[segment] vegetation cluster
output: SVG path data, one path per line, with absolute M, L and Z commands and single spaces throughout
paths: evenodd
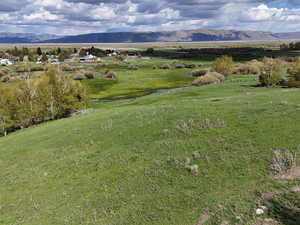
M 5 135 L 9 132 L 19 129 L 25 128 L 45 121 L 57 119 L 69 116 L 76 111 L 82 109 L 86 106 L 86 92 L 84 86 L 80 83 L 73 80 L 63 75 L 60 71 L 55 68 L 51 68 L 46 71 L 44 75 L 36 79 L 27 79 L 16 83 L 12 86 L 0 86 L 0 134 Z

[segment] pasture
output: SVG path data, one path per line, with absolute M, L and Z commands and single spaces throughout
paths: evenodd
M 74 67 L 80 67 L 79 71 L 94 73 L 94 79 L 84 79 L 80 81 L 87 89 L 89 101 L 85 113 L 67 118 L 47 122 L 14 132 L 5 137 L 0 137 L 0 224 L 87 225 L 185 225 L 268 224 L 263 221 L 274 221 L 274 224 L 291 225 L 299 224 L 299 196 L 300 176 L 296 174 L 292 179 L 280 178 L 276 179 L 270 167 L 275 149 L 293 153 L 296 161 L 299 156 L 300 110 L 300 89 L 277 85 L 274 89 L 260 86 L 259 74 L 236 74 L 228 76 L 224 82 L 218 82 L 208 85 L 191 87 L 195 77 L 190 76 L 193 71 L 212 67 L 213 61 L 196 58 L 173 58 L 153 56 L 149 59 L 134 58 L 120 63 L 117 59 L 110 57 L 103 57 L 104 62 L 78 65 L 69 64 Z M 104 77 L 106 70 L 114 71 L 117 75 L 116 80 Z M 261 215 L 257 215 L 256 210 L 264 205 L 269 208 Z M 150 94 L 159 89 L 170 89 L 180 87 L 190 87 L 185 89 L 177 89 Z M 179 64 L 193 65 L 192 68 L 177 68 Z M 17 84 L 13 82 L 0 84 L 2 86 L 12 86 Z M 161 69 L 161 65 L 170 65 L 170 69 Z M 72 77 L 72 70 L 64 73 Z M 271 193 L 269 200 L 264 196 Z M 29 72 L 30 76 L 39 72 Z

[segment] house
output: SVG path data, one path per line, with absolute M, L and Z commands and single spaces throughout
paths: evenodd
M 91 62 L 95 62 L 97 59 L 97 57 L 93 55 L 89 54 L 91 55 L 88 55 L 84 57 L 82 57 L 80 58 L 80 62 L 90 63 Z
M 60 64 L 59 60 L 55 58 L 53 59 L 48 60 L 49 63 L 55 65 L 56 65 Z
M 3 66 L 9 66 L 15 64 L 13 62 L 8 59 L 0 59 L 0 65 Z

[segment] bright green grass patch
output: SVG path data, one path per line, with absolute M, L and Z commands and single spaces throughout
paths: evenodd
M 118 75 L 118 80 L 114 81 L 105 79 L 99 79 L 84 81 L 88 88 L 90 97 L 94 99 L 123 99 L 144 96 L 158 89 L 164 89 L 190 86 L 194 78 L 190 76 L 191 69 L 175 69 L 176 65 L 182 63 L 187 63 L 201 64 L 205 66 L 209 66 L 209 62 L 204 62 L 185 60 L 173 60 L 158 58 L 154 58 L 150 60 L 143 60 L 139 59 L 133 60 L 129 60 L 127 64 L 119 64 L 121 65 L 110 64 L 102 67 L 97 65 L 96 70 L 98 72 L 103 72 L 106 70 L 114 70 Z M 154 66 L 158 67 L 164 64 L 170 64 L 173 69 L 169 70 L 153 69 Z M 132 66 L 137 66 L 139 70 L 128 70 Z
M 30 225 L 34 224 L 53 225 L 67 224 L 110 225 L 194 225 L 206 209 L 214 209 L 219 204 L 226 206 L 224 213 L 220 212 L 210 224 L 217 224 L 224 219 L 234 222 L 235 217 L 243 213 L 251 211 L 258 193 L 275 188 L 269 177 L 268 167 L 272 149 L 278 148 L 295 150 L 300 145 L 298 135 L 300 131 L 299 104 L 300 93 L 298 89 L 264 88 L 252 88 L 257 82 L 248 77 L 242 82 L 227 82 L 222 84 L 148 96 L 130 101 L 93 104 L 94 108 L 89 114 L 47 123 L 15 133 L 0 139 L 0 224 L 17 224 Z M 187 157 L 191 158 L 193 164 L 199 165 L 199 175 L 192 175 L 183 165 Z M 224 121 L 222 126 L 202 127 L 206 122 Z M 198 152 L 200 157 L 193 159 L 193 152 Z
M 188 74 L 190 70 L 186 69 L 182 70 L 164 70 L 142 69 L 143 70 L 131 71 L 127 71 L 115 70 L 118 75 L 118 80 L 114 81 L 105 79 L 96 79 L 83 82 L 86 83 L 88 87 L 91 98 L 104 99 L 115 99 L 135 97 L 145 95 L 150 93 L 154 90 L 165 88 L 173 88 L 186 86 L 190 86 L 193 78 L 189 77 Z

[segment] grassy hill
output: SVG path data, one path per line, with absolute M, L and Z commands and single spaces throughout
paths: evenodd
M 288 188 L 290 183 L 277 184 L 270 177 L 268 167 L 272 154 L 272 149 L 284 149 L 297 150 L 299 143 L 300 122 L 299 118 L 300 106 L 300 93 L 298 89 L 268 88 L 253 87 L 258 83 L 250 76 L 235 76 L 222 84 L 152 95 L 129 101 L 93 103 L 88 114 L 51 122 L 17 132 L 5 137 L 0 138 L 0 224 L 45 225 L 77 224 L 92 225 L 193 225 L 210 210 L 215 214 L 206 224 L 220 224 L 226 220 L 234 224 L 239 223 L 236 216 L 242 216 L 244 222 L 250 222 L 254 216 L 253 210 L 262 192 Z M 199 174 L 192 174 L 184 165 L 188 157 L 192 164 L 199 165 Z

